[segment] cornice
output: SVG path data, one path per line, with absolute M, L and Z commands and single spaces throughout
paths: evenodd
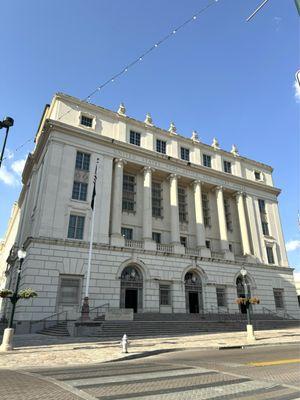
M 121 115 L 116 112 L 110 110 L 98 105 L 92 103 L 88 103 L 72 96 L 62 93 L 57 93 L 54 98 L 71 102 L 77 105 L 81 105 L 81 106 L 94 112 L 100 112 L 108 116 L 116 121 L 116 122 L 121 121 L 134 125 L 142 129 L 145 129 L 151 132 L 157 133 L 162 135 L 169 139 L 174 137 L 178 138 L 186 143 L 190 146 L 201 148 L 202 147 L 213 153 L 221 154 L 233 160 L 237 160 L 236 159 L 244 161 L 258 167 L 266 169 L 271 172 L 273 172 L 273 168 L 267 164 L 253 160 L 243 156 L 234 156 L 231 152 L 221 149 L 215 149 L 211 146 L 202 142 L 197 142 L 180 134 L 176 133 L 175 135 L 164 129 L 153 125 L 149 125 L 144 122 L 135 119 L 126 115 Z
M 212 178 L 233 183 L 241 187 L 248 187 L 260 191 L 267 192 L 275 196 L 280 194 L 281 190 L 272 186 L 253 181 L 210 168 L 209 168 L 166 155 L 155 152 L 141 147 L 133 146 L 129 143 L 120 141 L 92 132 L 58 121 L 48 119 L 45 123 L 45 130 L 49 135 L 49 130 L 51 131 L 56 129 L 65 134 L 88 140 L 92 142 L 104 145 L 116 152 L 116 145 L 119 152 L 125 152 L 133 156 L 137 155 L 146 157 L 154 162 L 160 161 L 162 163 L 166 163 L 166 166 L 171 166 L 185 169 L 195 173 L 199 173 Z M 125 154 L 119 154 L 115 157 L 126 159 Z M 45 140 L 47 135 L 43 135 Z M 60 140 L 57 138 L 53 139 L 54 140 Z M 151 166 L 155 168 L 155 164 Z

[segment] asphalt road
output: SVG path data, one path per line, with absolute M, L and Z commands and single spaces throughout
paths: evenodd
M 242 349 L 220 350 L 195 350 L 167 353 L 148 358 L 86 366 L 47 369 L 41 368 L 33 370 L 19 371 L 0 370 L 0 400 L 19 400 L 23 399 L 40 400 L 61 400 L 94 399 L 109 400 L 126 399 L 147 400 L 230 399 L 257 400 L 274 399 L 279 400 L 300 399 L 300 351 L 298 345 L 283 345 L 279 346 L 264 346 Z

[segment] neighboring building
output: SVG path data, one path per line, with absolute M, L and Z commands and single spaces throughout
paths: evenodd
M 8 235 L 2 250 L 1 267 L 13 284 L 17 263 L 15 250 L 23 244 L 28 254 L 23 264 L 21 287 L 30 287 L 38 291 L 38 298 L 18 302 L 15 318 L 20 321 L 36 320 L 60 311 L 80 307 L 84 295 L 90 230 L 91 210 L 90 204 L 93 187 L 93 177 L 97 157 L 99 162 L 95 208 L 95 227 L 90 289 L 90 306 L 95 307 L 108 302 L 110 307 L 131 308 L 138 312 L 162 312 L 195 313 L 201 310 L 238 312 L 239 308 L 235 301 L 237 295 L 245 296 L 239 273 L 243 265 L 249 271 L 248 282 L 252 294 L 260 298 L 261 304 L 254 307 L 257 312 L 269 310 L 297 315 L 298 307 L 292 270 L 288 263 L 279 215 L 277 197 L 281 191 L 273 186 L 272 168 L 264 164 L 239 156 L 234 145 L 231 153 L 220 149 L 216 139 L 211 146 L 201 143 L 194 131 L 191 139 L 178 135 L 173 123 L 168 131 L 153 126 L 150 114 L 143 123 L 126 116 L 122 105 L 117 113 L 62 94 L 57 94 L 50 105 L 46 106 L 35 140 L 36 146 L 28 158 L 23 173 L 23 186 L 18 203 L 19 210 L 11 221 L 9 230 L 16 233 L 15 239 Z
M 294 275 L 295 284 L 296 290 L 298 301 L 299 307 L 300 305 L 300 274 L 299 272 L 295 272 Z

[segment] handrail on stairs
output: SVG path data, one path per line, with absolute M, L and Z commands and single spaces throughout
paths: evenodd
M 110 303 L 105 303 L 99 306 L 95 307 L 89 309 L 89 313 L 93 313 L 97 312 L 96 313 L 95 319 L 96 318 L 100 315 L 104 313 L 109 309 L 109 307 Z
M 68 311 L 60 311 L 44 318 L 43 319 L 30 321 L 30 327 L 29 332 L 31 333 L 32 324 L 33 325 L 37 323 L 41 323 L 43 324 L 43 328 L 44 330 L 46 326 L 46 322 L 51 320 L 58 321 L 67 321 L 68 319 Z M 64 315 L 64 317 L 63 318 L 59 317 L 61 316 Z M 54 318 L 55 317 L 57 318 Z
M 275 312 L 263 306 L 262 309 L 264 314 L 266 309 L 267 313 L 275 316 L 281 318 L 279 317 L 283 318 L 282 317 L 293 320 L 294 320 L 298 319 L 289 314 L 284 310 L 283 309 L 282 314 Z

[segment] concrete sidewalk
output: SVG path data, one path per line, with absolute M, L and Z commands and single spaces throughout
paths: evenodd
M 31 367 L 47 367 L 66 366 L 98 363 L 103 362 L 110 361 L 133 355 L 137 357 L 142 357 L 157 352 L 172 351 L 195 348 L 215 348 L 236 346 L 257 345 L 269 345 L 300 342 L 300 328 L 292 328 L 292 329 L 260 331 L 256 333 L 257 340 L 253 343 L 247 342 L 246 336 L 246 332 L 219 333 L 217 334 L 204 334 L 188 336 L 135 339 L 130 341 L 129 354 L 122 354 L 121 351 L 120 341 L 101 341 L 97 338 L 59 338 L 35 334 L 29 335 L 16 335 L 14 338 L 14 344 L 15 348 L 12 352 L 0 353 L 0 368 L 6 368 L 21 369 Z

